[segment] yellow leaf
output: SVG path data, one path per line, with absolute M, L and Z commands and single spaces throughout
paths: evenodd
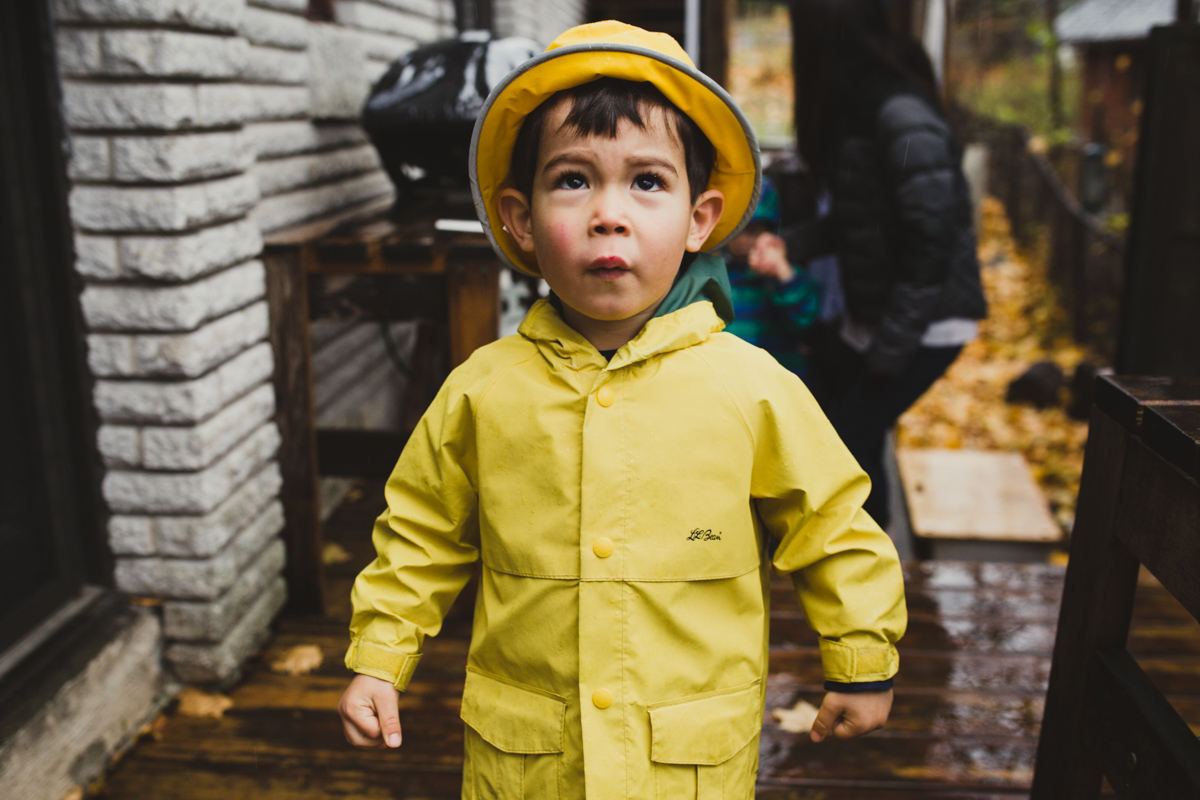
M 193 687 L 185 687 L 180 693 L 178 697 L 179 702 L 178 713 L 183 716 L 195 717 L 222 718 L 226 710 L 233 706 L 233 701 L 227 696 L 217 693 L 209 694 Z
M 328 565 L 344 563 L 350 561 L 352 557 L 342 546 L 336 543 L 331 542 L 325 544 L 322 551 L 322 560 L 324 564 Z
M 780 728 L 793 733 L 806 733 L 811 731 L 812 725 L 818 714 L 818 708 L 803 700 L 799 700 L 791 709 L 783 708 L 776 708 L 771 711 L 772 716 L 776 719 Z
M 270 664 L 273 672 L 295 675 L 307 674 L 320 667 L 323 661 L 323 653 L 317 645 L 297 645 L 286 650 L 282 655 Z

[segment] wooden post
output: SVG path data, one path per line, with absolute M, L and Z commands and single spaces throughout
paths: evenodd
M 1200 798 L 1200 744 L 1125 650 L 1140 564 L 1145 566 L 1194 618 L 1200 616 L 1200 586 L 1194 568 L 1200 557 L 1200 418 L 1195 409 L 1200 399 L 1200 382 L 1149 378 L 1101 378 L 1097 384 L 1075 528 L 1073 535 L 1030 800 L 1079 800 L 1098 796 L 1102 772 L 1123 798 Z
M 281 493 L 286 525 L 284 536 L 287 552 L 286 575 L 289 593 L 288 610 L 293 613 L 318 615 L 324 612 L 324 589 L 315 414 L 313 402 L 313 377 L 306 276 L 303 268 L 301 247 L 269 248 L 264 253 L 270 323 L 270 338 L 275 359 L 276 420 L 281 436 L 279 459 L 283 480 Z
M 1085 458 L 1086 467 L 1081 484 L 1077 518 L 1070 548 L 1070 564 L 1063 595 L 1031 800 L 1075 800 L 1097 796 L 1101 779 L 1101 766 L 1084 750 L 1082 723 L 1087 696 L 1085 679 L 1090 659 L 1098 646 L 1125 647 L 1139 564 L 1116 539 L 1114 529 L 1125 451 L 1124 429 L 1094 408 Z
M 494 257 L 479 258 L 451 250 L 447 257 L 446 266 L 449 297 L 450 367 L 453 368 L 464 362 L 478 347 L 496 340 L 498 334 L 500 309 L 499 282 Z
M 1200 317 L 1195 313 L 1200 304 L 1200 286 L 1195 265 L 1200 262 L 1200 202 L 1195 191 L 1200 182 L 1200 103 L 1200 26 L 1193 24 L 1152 28 L 1147 50 L 1146 99 L 1138 145 L 1135 188 L 1127 248 L 1117 369 L 1124 373 L 1200 377 Z
M 1050 36 L 1049 53 L 1047 53 L 1049 60 L 1049 76 L 1048 99 L 1052 130 L 1056 130 L 1062 127 L 1063 123 L 1062 93 L 1061 89 L 1062 83 L 1061 68 L 1058 57 L 1058 41 L 1054 33 L 1054 24 L 1058 15 L 1059 5 L 1058 0 L 1045 0 L 1045 17 Z

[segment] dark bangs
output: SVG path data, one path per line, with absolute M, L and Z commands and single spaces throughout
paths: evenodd
M 714 152 L 711 143 L 695 123 L 650 83 L 628 81 L 612 78 L 601 78 L 592 82 L 555 93 L 525 118 L 515 143 L 510 173 L 513 186 L 527 197 L 531 197 L 541 136 L 547 114 L 564 102 L 571 101 L 571 109 L 563 124 L 583 136 L 601 136 L 611 139 L 616 137 L 620 122 L 625 119 L 642 130 L 647 127 L 644 111 L 658 108 L 683 149 L 690 195 L 692 202 L 706 189 L 714 162 Z

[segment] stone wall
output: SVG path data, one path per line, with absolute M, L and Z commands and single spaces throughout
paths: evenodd
M 500 36 L 525 36 L 546 46 L 565 29 L 586 21 L 586 3 L 582 0 L 493 0 L 494 31 Z
M 262 247 L 264 233 L 390 196 L 392 189 L 356 118 L 370 85 L 393 60 L 421 43 L 454 34 L 452 0 L 336 0 L 334 24 L 307 20 L 308 0 L 53 0 L 66 118 L 71 132 L 71 207 L 96 406 L 102 422 L 97 441 L 106 469 L 102 487 L 111 515 L 108 532 L 119 590 L 160 601 L 166 664 L 184 681 L 221 683 L 236 677 L 242 661 L 264 641 L 269 623 L 285 602 L 278 446 Z M 385 426 L 394 419 L 404 381 L 389 363 L 378 326 L 335 324 L 315 327 L 318 408 L 321 425 Z M 497 30 L 545 41 L 582 19 L 583 3 L 497 1 Z M 391 331 L 401 344 L 409 333 L 399 326 Z

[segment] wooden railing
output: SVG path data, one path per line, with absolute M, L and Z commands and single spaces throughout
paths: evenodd
M 1028 129 L 974 118 L 966 124 L 968 140 L 985 142 L 991 151 L 987 190 L 1005 204 L 1015 240 L 1024 248 L 1043 248 L 1048 261 L 1048 275 L 1070 320 L 1074 339 L 1094 351 L 1101 359 L 1111 364 L 1116 355 L 1124 277 L 1125 239 L 1104 228 L 1099 218 L 1085 211 L 1044 153 L 1031 149 Z

